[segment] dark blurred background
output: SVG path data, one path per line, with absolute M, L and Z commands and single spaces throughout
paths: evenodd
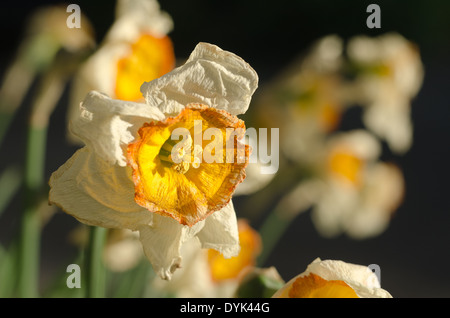
M 422 1 L 375 1 L 345 0 L 293 1 L 239 0 L 219 1 L 196 0 L 188 1 L 160 0 L 161 8 L 173 17 L 175 28 L 170 34 L 174 44 L 177 57 L 186 58 L 199 41 L 213 43 L 242 57 L 258 72 L 261 84 L 268 81 L 319 37 L 330 34 L 336 34 L 346 39 L 357 34 L 376 35 L 395 30 L 419 46 L 425 69 L 425 79 L 421 90 L 412 103 L 412 115 L 414 126 L 414 140 L 412 149 L 401 157 L 387 152 L 383 156 L 398 163 L 403 171 L 406 183 L 405 200 L 393 217 L 388 229 L 379 237 L 357 241 L 342 235 L 335 239 L 323 239 L 315 229 L 308 213 L 300 214 L 288 228 L 274 251 L 267 260 L 265 266 L 275 266 L 283 278 L 287 280 L 305 270 L 306 266 L 317 257 L 324 259 L 338 259 L 362 265 L 377 264 L 381 267 L 381 285 L 395 297 L 450 297 L 450 254 L 448 246 L 450 242 L 450 201 L 448 197 L 449 166 L 450 114 L 450 2 L 442 0 Z M 64 241 L 67 233 L 77 222 L 63 213 L 57 213 L 43 232 L 41 269 L 43 281 L 54 271 L 66 267 L 74 249 Z M 15 53 L 27 16 L 38 6 L 56 3 L 60 1 L 20 1 L 0 7 L 0 27 L 2 46 L 0 53 L 0 70 L 2 74 Z M 65 96 L 51 118 L 46 166 L 47 177 L 69 158 L 76 148 L 67 145 L 65 138 Z M 0 164 L 2 168 L 13 162 L 22 163 L 28 110 L 25 106 L 18 113 L 0 150 Z M 114 1 L 76 1 L 95 28 L 97 41 L 100 42 L 114 19 Z M 21 195 L 17 194 L 0 221 L 0 240 L 7 244 L 19 227 Z M 381 6 L 381 29 L 368 29 L 366 8 L 371 2 Z M 344 118 L 343 127 L 358 124 L 359 112 L 355 109 Z M 237 215 L 246 204 L 246 196 L 235 199 Z M 271 207 L 267 206 L 267 211 L 260 211 L 262 216 L 251 221 L 257 228 Z

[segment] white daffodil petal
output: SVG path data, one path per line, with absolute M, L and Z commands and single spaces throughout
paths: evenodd
M 91 153 L 88 148 L 84 147 L 76 152 L 68 161 L 52 174 L 49 182 L 50 186 L 49 202 L 61 207 L 65 212 L 73 216 L 81 222 L 90 225 L 112 228 L 126 228 L 135 230 L 139 223 L 147 224 L 152 222 L 153 214 L 136 204 L 134 200 L 134 188 L 127 169 L 109 164 Z
M 105 37 L 107 41 L 116 42 L 121 41 L 132 42 L 143 32 L 151 34 L 155 36 L 166 36 L 173 28 L 173 21 L 169 14 L 160 10 L 160 4 L 155 0 L 118 0 L 116 7 L 116 20 Z
M 162 112 L 172 115 L 180 112 L 188 103 L 201 103 L 216 108 L 225 110 L 234 115 L 245 113 L 249 106 L 252 95 L 258 86 L 258 77 L 256 72 L 242 59 L 233 53 L 225 51 L 214 45 L 206 43 L 199 43 L 194 50 L 185 64 L 177 68 L 171 72 L 153 81 L 144 83 L 141 87 L 141 91 L 149 105 L 159 107 Z
M 341 280 L 348 284 L 353 289 L 354 289 L 357 295 L 362 298 L 373 298 L 377 297 L 386 298 L 392 298 L 390 293 L 380 288 L 380 283 L 377 277 L 368 266 L 359 265 L 345 262 L 338 260 L 321 260 L 318 258 L 309 265 L 306 272 L 315 274 L 327 280 Z
M 72 88 L 70 96 L 70 108 L 73 115 L 68 118 L 75 118 L 74 116 L 79 114 L 79 105 L 90 91 L 95 90 L 103 93 L 109 96 L 113 96 L 115 88 L 115 80 L 117 76 L 117 61 L 129 51 L 129 44 L 125 43 L 114 43 L 106 42 L 91 56 L 86 61 L 80 68 L 77 73 L 72 84 Z
M 338 260 L 321 260 L 318 258 L 307 267 L 306 273 L 313 273 L 327 280 L 342 280 L 351 285 L 356 283 L 367 287 L 368 288 L 379 288 L 380 286 L 377 276 L 366 266 L 359 265 L 348 263 Z
M 363 122 L 369 129 L 382 138 L 384 138 L 389 145 L 391 149 L 397 153 L 404 153 L 411 148 L 413 140 L 413 131 L 409 103 L 406 99 L 400 97 L 394 96 L 389 99 L 384 99 L 374 103 L 365 109 L 363 116 Z
M 225 258 L 229 258 L 238 255 L 240 249 L 237 222 L 235 211 L 231 199 L 230 202 L 222 209 L 211 214 L 205 221 L 205 226 L 197 235 L 201 243 L 203 248 L 211 248 L 216 250 L 223 254 Z
M 145 254 L 151 263 L 156 274 L 163 279 L 170 280 L 176 269 L 181 267 L 182 258 L 180 253 L 182 244 L 194 236 L 201 230 L 204 225 L 204 221 L 199 222 L 191 227 L 182 225 L 173 219 L 165 216 L 155 215 L 151 225 L 142 225 L 139 227 L 140 237 L 144 250 Z
M 158 109 L 145 104 L 130 102 L 112 99 L 105 95 L 95 91 L 91 91 L 87 96 L 81 106 L 81 116 L 76 120 L 72 122 L 72 132 L 86 143 L 86 145 L 93 148 L 96 153 L 111 164 L 118 164 L 121 166 L 126 166 L 126 160 L 121 147 L 133 141 L 136 135 L 137 130 L 146 122 L 157 120 L 163 120 L 165 117 Z

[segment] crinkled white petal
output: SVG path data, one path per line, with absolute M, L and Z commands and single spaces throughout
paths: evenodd
M 193 298 L 214 297 L 213 294 L 216 288 L 212 280 L 209 265 L 207 259 L 208 250 L 202 249 L 198 239 L 195 237 L 186 242 L 181 248 L 181 255 L 183 259 L 182 268 L 174 272 L 170 281 L 162 280 L 158 277 L 152 281 L 152 289 L 163 293 L 167 293 L 182 298 Z
M 172 218 L 155 214 L 152 223 L 147 225 L 141 225 L 138 229 L 140 233 L 140 237 L 144 250 L 145 254 L 151 263 L 156 274 L 163 279 L 170 280 L 176 269 L 181 267 L 182 263 L 181 250 L 183 243 L 195 236 L 205 225 L 205 221 L 200 221 L 191 227 L 182 225 Z
M 80 106 L 81 110 L 81 116 L 72 122 L 71 130 L 77 136 L 84 141 L 87 146 L 92 148 L 96 154 L 100 156 L 111 164 L 126 165 L 126 157 L 123 152 L 122 146 L 125 146 L 134 140 L 138 129 L 146 122 L 150 122 L 154 120 L 162 120 L 166 117 L 156 108 L 145 104 L 124 101 L 112 99 L 105 95 L 95 91 L 91 91 Z
M 234 115 L 245 113 L 249 106 L 252 95 L 258 86 L 258 77 L 256 72 L 241 58 L 231 52 L 225 51 L 214 45 L 206 43 L 199 43 L 194 50 L 185 64 L 175 69 L 171 72 L 153 81 L 144 83 L 141 87 L 141 91 L 149 105 L 157 107 L 165 114 L 174 115 L 179 113 L 188 103 L 202 103 L 212 107 L 225 110 Z
M 239 239 L 236 215 L 232 201 L 231 201 L 222 209 L 213 213 L 205 219 L 205 226 L 197 235 L 201 243 L 203 248 L 211 248 L 217 250 L 226 258 L 237 256 L 240 250 Z
M 161 37 L 167 35 L 173 28 L 173 21 L 169 14 L 160 10 L 159 3 L 155 0 L 118 0 L 116 7 L 116 19 L 105 37 L 106 41 L 113 42 L 123 41 L 132 42 L 136 40 L 141 33 L 148 33 L 157 37 Z
M 126 228 L 135 230 L 140 223 L 147 224 L 152 222 L 153 214 L 140 206 L 134 201 L 134 185 L 131 179 L 131 172 L 126 168 L 110 164 L 97 156 L 88 148 L 84 147 L 76 152 L 68 161 L 52 174 L 49 183 L 51 188 L 49 194 L 49 202 L 61 207 L 65 212 L 73 216 L 81 222 L 90 225 L 112 228 Z
M 392 297 L 389 293 L 381 288 L 378 278 L 368 266 L 359 265 L 345 262 L 338 260 L 321 260 L 317 257 L 308 267 L 304 274 L 304 275 L 308 275 L 309 273 L 313 273 L 327 280 L 341 280 L 348 284 L 352 288 L 354 289 L 358 296 L 363 298 L 378 297 L 385 297 L 389 298 Z

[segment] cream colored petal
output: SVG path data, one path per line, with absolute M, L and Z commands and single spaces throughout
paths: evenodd
M 83 101 L 88 93 L 93 90 L 103 93 L 111 97 L 115 97 L 115 91 L 117 68 L 118 61 L 129 49 L 129 45 L 122 43 L 107 43 L 98 49 L 81 67 L 77 72 L 72 82 L 69 97 L 69 106 L 67 114 L 67 122 L 70 123 L 77 119 L 81 115 L 80 105 Z M 70 142 L 77 144 L 83 144 L 80 139 L 69 131 L 68 138 Z
M 359 193 L 354 187 L 347 187 L 340 183 L 336 183 L 331 180 L 327 184 L 322 187 L 322 193 L 318 193 L 318 200 L 311 213 L 311 218 L 317 230 L 322 236 L 331 238 L 341 234 L 345 229 L 344 221 L 352 217 L 353 214 L 357 208 L 359 201 Z
M 131 269 L 135 267 L 139 262 L 142 258 L 143 253 L 141 241 L 140 243 L 139 238 L 138 232 L 124 229 L 123 232 L 122 237 L 116 241 L 112 242 L 107 242 L 103 252 L 103 259 L 106 266 L 111 270 L 115 272 L 123 272 Z
M 147 224 L 152 221 L 153 214 L 136 204 L 134 200 L 134 187 L 130 177 L 131 173 L 127 168 L 123 168 L 116 165 L 111 165 L 93 154 L 88 148 L 84 147 L 76 152 L 68 161 L 52 174 L 49 183 L 50 187 L 49 202 L 60 207 L 66 212 L 85 224 L 110 228 L 126 228 L 135 230 L 140 223 Z
M 302 64 L 303 68 L 315 70 L 319 72 L 332 72 L 336 71 L 341 67 L 343 60 L 342 54 L 343 52 L 343 42 L 342 38 L 335 34 L 331 34 L 333 35 L 328 35 L 320 39 L 312 46 L 311 50 L 308 55 L 304 58 Z
M 73 103 L 80 104 L 88 93 L 92 90 L 98 91 L 114 98 L 115 91 L 116 77 L 119 59 L 128 53 L 130 49 L 130 45 L 126 43 L 105 43 L 85 62 L 77 73 L 74 82 L 72 90 L 81 90 L 77 95 L 73 94 Z
M 340 148 L 346 149 L 350 151 L 360 159 L 369 160 L 374 160 L 380 156 L 381 152 L 381 146 L 378 140 L 369 132 L 365 130 L 361 129 L 357 129 L 349 131 L 337 133 L 331 137 L 328 145 L 329 149 Z
M 305 272 L 306 274 L 313 273 L 327 280 L 343 280 L 347 282 L 359 282 L 369 287 L 380 287 L 378 280 L 375 274 L 366 266 L 357 265 L 349 263 L 344 262 L 339 260 L 321 260 L 319 257 L 309 264 Z
M 144 83 L 141 87 L 141 91 L 149 105 L 159 107 L 162 112 L 171 115 L 178 114 L 188 103 L 200 103 L 220 109 L 224 109 L 234 115 L 245 113 L 249 106 L 252 95 L 258 86 L 258 77 L 256 72 L 242 59 L 233 53 L 225 51 L 214 45 L 206 43 L 199 43 L 194 50 L 186 63 L 167 74 L 150 82 Z
M 167 35 L 173 28 L 173 21 L 169 14 L 160 10 L 160 4 L 155 0 L 118 0 L 116 7 L 116 19 L 105 37 L 106 41 L 111 42 L 116 42 L 120 41 L 133 42 L 141 33 L 148 33 L 158 37 Z
M 413 138 L 413 128 L 410 113 L 410 105 L 408 101 L 402 98 L 392 98 L 388 99 L 384 99 L 376 102 L 365 109 L 363 116 L 364 124 L 372 131 L 386 141 L 391 149 L 395 152 L 401 154 L 405 153 L 412 146 Z
M 203 248 L 211 248 L 216 250 L 223 254 L 225 258 L 229 258 L 238 255 L 240 250 L 239 239 L 236 215 L 232 201 L 231 201 L 222 209 L 215 212 L 206 218 L 204 227 L 197 235 L 201 243 Z
M 162 216 L 155 214 L 151 225 L 142 225 L 139 227 L 140 237 L 144 250 L 145 254 L 151 263 L 156 274 L 163 279 L 170 280 L 176 269 L 181 267 L 182 263 L 181 250 L 183 243 L 195 236 L 201 230 L 204 225 L 204 221 L 200 221 L 191 227 L 182 225 L 175 220 L 169 217 Z
M 338 260 L 323 260 L 317 259 L 308 266 L 305 275 L 313 273 L 327 280 L 341 280 L 345 282 L 354 289 L 358 296 L 365 298 L 374 297 L 386 297 L 388 298 L 393 297 L 386 291 L 381 289 L 380 284 L 377 277 L 368 266 L 359 265 L 345 262 Z
M 384 210 L 377 206 L 360 206 L 353 214 L 349 215 L 348 219 L 344 221 L 345 227 L 345 231 L 348 236 L 354 239 L 366 239 L 370 237 L 374 237 L 382 233 L 388 227 L 391 215 L 390 211 Z
M 378 44 L 376 39 L 373 39 L 367 36 L 362 35 L 358 35 L 350 39 L 347 45 L 347 52 L 350 59 L 357 62 L 368 63 L 374 63 L 380 58 L 381 52 L 380 47 Z
M 91 91 L 87 96 L 81 106 L 81 114 L 79 118 L 72 122 L 71 130 L 77 136 L 84 141 L 87 146 L 92 148 L 96 153 L 111 164 L 126 165 L 126 159 L 122 147 L 133 141 L 137 134 L 137 130 L 146 122 L 150 122 L 154 120 L 164 120 L 164 115 L 156 108 L 144 104 L 111 99 L 105 95 L 95 91 Z
M 213 294 L 216 287 L 211 279 L 211 275 L 209 265 L 207 259 L 208 250 L 202 249 L 198 239 L 195 237 L 186 242 L 181 249 L 181 255 L 183 259 L 183 263 L 181 268 L 173 273 L 173 275 L 170 281 L 162 280 L 157 276 L 152 282 L 152 289 L 163 293 L 163 295 L 167 294 L 182 298 L 193 298 L 214 297 Z
M 379 162 L 367 169 L 363 188 L 361 191 L 359 203 L 343 222 L 346 228 L 346 233 L 353 238 L 360 239 L 376 236 L 384 231 L 388 226 L 393 214 L 403 200 L 404 192 L 404 178 L 399 168 L 392 164 Z

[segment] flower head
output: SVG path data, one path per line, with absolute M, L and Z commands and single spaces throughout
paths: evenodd
M 115 99 L 138 102 L 142 102 L 144 99 L 139 89 L 143 82 L 158 78 L 172 70 L 175 66 L 175 56 L 172 42 L 168 35 L 174 26 L 169 14 L 161 11 L 157 0 L 118 0 L 116 7 L 116 15 L 115 20 L 99 47 L 93 55 L 89 57 L 79 70 L 75 78 L 71 92 L 68 120 L 71 121 L 79 115 L 79 103 L 89 91 L 94 90 L 99 91 Z M 79 140 L 71 135 L 70 139 L 74 141 Z
M 369 133 L 363 130 L 355 130 L 335 135 L 330 139 L 324 159 L 321 194 L 317 198 L 316 203 L 312 211 L 312 218 L 316 227 L 322 235 L 331 237 L 344 232 L 351 237 L 359 239 L 376 236 L 386 229 L 391 219 L 392 214 L 398 207 L 403 200 L 404 184 L 403 175 L 397 166 L 379 160 L 381 148 L 377 140 Z
M 274 298 L 393 298 L 388 292 L 381 288 L 377 277 L 368 266 L 357 265 L 336 260 L 322 260 L 318 258 L 309 265 L 305 271 L 292 279 L 282 288 L 273 295 Z
M 323 145 L 320 153 L 315 155 L 316 160 L 311 176 L 303 180 L 289 193 L 280 201 L 280 211 L 286 215 L 293 216 L 312 207 L 311 214 L 315 227 L 322 236 L 331 237 L 344 233 L 353 238 L 360 239 L 376 236 L 384 231 L 389 224 L 392 215 L 402 202 L 404 191 L 404 179 L 401 171 L 396 165 L 378 160 L 382 149 L 380 143 L 373 135 L 364 130 L 358 130 L 336 133 Z
M 232 161 L 206 162 L 205 151 L 212 155 L 222 154 L 222 160 L 230 151 L 221 141 L 229 139 L 225 129 L 236 126 L 243 128 L 243 122 L 233 115 L 244 113 L 257 86 L 258 78 L 256 72 L 239 57 L 210 44 L 199 43 L 184 65 L 157 79 L 143 84 L 141 88 L 148 103 L 131 102 L 113 99 L 95 91 L 89 93 L 81 105 L 80 116 L 72 123 L 72 130 L 86 145 L 75 154 L 50 177 L 50 201 L 85 224 L 115 228 L 123 228 L 139 231 L 144 250 L 155 270 L 163 278 L 169 279 L 181 263 L 180 248 L 189 238 L 198 237 L 203 248 L 213 248 L 229 257 L 239 252 L 236 217 L 231 199 L 234 189 L 245 175 L 246 160 L 239 162 L 238 151 L 232 147 Z M 215 128 L 214 139 L 206 145 L 193 143 L 187 138 L 180 148 L 173 147 L 172 133 L 175 128 L 183 128 L 185 132 L 195 132 L 196 119 L 203 127 Z M 176 151 L 170 151 L 170 157 L 166 151 L 175 148 L 181 152 L 191 148 L 193 156 L 185 156 Z M 245 146 L 243 158 L 247 157 L 249 149 Z M 242 135 L 236 134 L 237 144 Z M 195 158 L 205 160 L 196 163 Z M 191 138 L 196 139 L 195 133 Z

